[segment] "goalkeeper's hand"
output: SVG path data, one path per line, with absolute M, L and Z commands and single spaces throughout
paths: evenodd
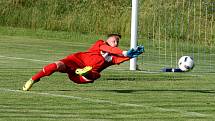
M 144 46 L 138 46 L 134 49 L 135 48 L 132 48 L 127 51 L 126 50 L 125 56 L 130 57 L 128 58 L 133 58 L 138 56 L 144 52 Z
M 140 45 L 141 46 L 137 46 L 134 50 L 135 50 L 134 55 L 138 55 L 137 56 L 141 54 L 145 51 L 144 48 L 144 46 Z
M 133 57 L 135 50 L 132 48 L 127 51 L 123 51 L 123 55 L 129 57 L 129 58 L 133 58 Z

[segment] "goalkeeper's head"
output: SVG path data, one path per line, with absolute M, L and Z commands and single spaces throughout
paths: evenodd
M 112 47 L 117 47 L 119 43 L 119 41 L 121 38 L 121 34 L 117 33 L 112 33 L 114 34 L 108 34 L 108 36 L 106 37 L 108 37 L 106 41 L 106 43 Z

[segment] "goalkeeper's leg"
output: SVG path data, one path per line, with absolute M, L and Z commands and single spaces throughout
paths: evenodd
M 75 71 L 76 74 L 84 76 L 85 75 L 89 73 L 92 69 L 92 67 L 91 66 L 87 66 L 85 67 L 81 69 L 82 68 L 77 68 Z
M 42 77 L 49 76 L 55 72 L 58 71 L 64 72 L 62 71 L 66 69 L 66 68 L 65 64 L 63 62 L 59 61 L 57 61 L 57 62 L 49 64 L 45 66 L 44 67 L 44 68 L 33 76 L 27 81 L 23 87 L 23 90 L 26 91 L 30 90 L 30 89 L 33 85 L 35 83 L 39 81 Z
M 100 76 L 100 73 L 93 71 L 88 71 L 87 74 L 83 75 L 73 74 L 68 74 L 68 75 L 70 79 L 71 80 L 76 83 L 80 84 L 93 83 L 94 81 L 95 80 L 99 78 L 100 78 L 101 74 Z

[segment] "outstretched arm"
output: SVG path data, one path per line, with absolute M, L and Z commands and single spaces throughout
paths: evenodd
M 132 58 L 120 56 L 113 56 L 112 61 L 114 64 L 118 64 L 122 63 L 131 59 Z
M 104 45 L 100 45 L 99 49 L 102 51 L 107 52 L 111 54 L 113 54 L 117 55 L 131 58 L 136 57 L 144 52 L 144 46 L 138 46 L 135 48 L 129 49 L 128 51 L 124 51 L 117 47 L 113 47 L 106 45 L 108 44 L 102 44 Z
M 116 47 L 112 47 L 105 44 L 104 44 L 100 46 L 100 50 L 106 52 L 111 53 L 109 54 L 114 54 L 123 56 L 123 50 L 119 49 L 121 48 Z
M 133 48 L 127 51 L 124 52 L 126 52 L 125 55 L 127 56 L 113 56 L 113 58 L 112 62 L 115 64 L 119 64 L 125 61 L 128 61 L 130 59 L 138 56 L 144 52 L 144 46 L 137 46 L 134 50 Z

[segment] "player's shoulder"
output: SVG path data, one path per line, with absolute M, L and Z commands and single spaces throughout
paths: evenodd
M 100 46 L 101 45 L 105 44 L 106 43 L 105 40 L 99 39 L 101 40 L 97 40 L 94 45 Z
M 105 43 L 105 41 L 101 39 L 100 39 L 95 42 L 97 43 Z
M 100 39 L 101 40 L 98 40 L 90 47 L 88 51 L 94 50 L 96 47 L 98 49 L 101 45 L 105 44 L 105 41 Z

